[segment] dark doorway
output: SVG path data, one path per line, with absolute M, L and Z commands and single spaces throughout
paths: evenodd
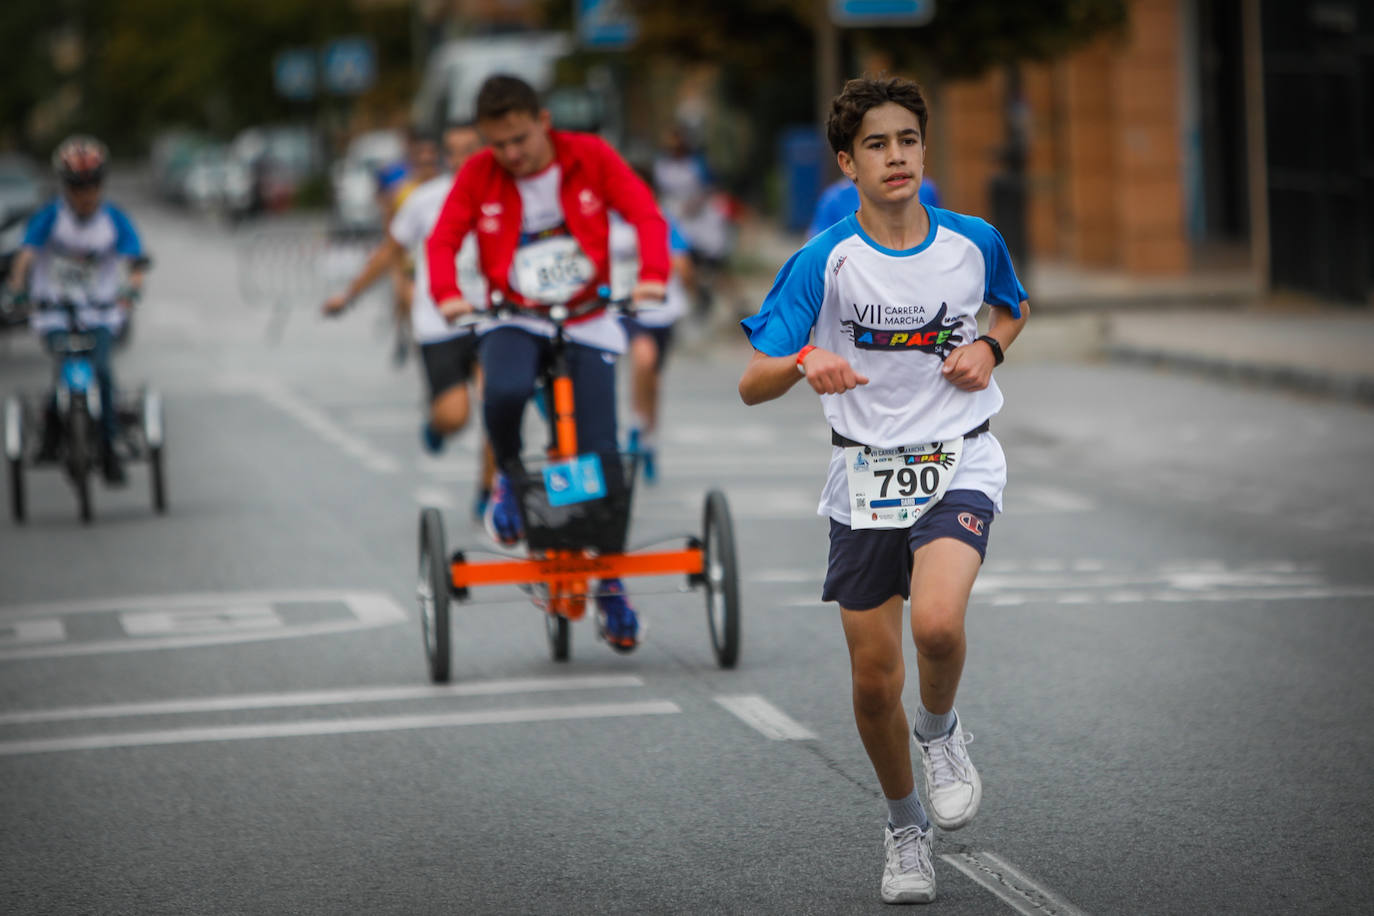
M 1242 32 L 1239 26 L 1241 19 L 1241 0 L 1198 0 L 1198 63 L 1202 225 L 1202 237 L 1197 241 L 1213 246 L 1248 242 L 1250 231 Z
M 1366 0 L 1263 0 L 1262 33 L 1272 280 L 1275 287 L 1303 290 L 1334 301 L 1366 303 L 1374 289 L 1374 92 L 1374 5 Z

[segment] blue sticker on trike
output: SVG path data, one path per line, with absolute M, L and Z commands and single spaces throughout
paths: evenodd
M 85 391 L 92 387 L 94 380 L 94 369 L 90 361 L 83 359 L 68 359 L 62 363 L 62 377 L 64 385 L 71 391 Z
M 548 465 L 543 470 L 545 488 L 550 506 L 562 506 L 603 498 L 607 494 L 600 456 L 596 454 L 586 454 Z

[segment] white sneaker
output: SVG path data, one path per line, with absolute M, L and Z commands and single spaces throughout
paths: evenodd
M 973 739 L 973 735 L 964 733 L 957 715 L 954 728 L 949 735 L 926 742 L 913 735 L 921 753 L 924 768 L 929 814 L 936 825 L 945 830 L 956 830 L 968 824 L 977 813 L 981 799 L 981 780 L 969 757 L 966 746 Z
M 932 854 L 932 829 L 923 831 L 917 826 L 894 828 L 889 825 L 885 830 L 885 866 L 881 888 L 882 899 L 886 903 L 929 903 L 935 899 L 936 890 Z

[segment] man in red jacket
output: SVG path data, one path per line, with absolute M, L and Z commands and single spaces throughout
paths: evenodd
M 530 85 L 514 76 L 497 75 L 485 80 L 476 98 L 476 124 L 488 147 L 470 158 L 459 174 L 427 243 L 432 295 L 442 314 L 452 321 L 486 303 L 468 303 L 458 290 L 454 262 L 464 237 L 475 230 L 481 270 L 490 289 L 521 305 L 579 304 L 597 297 L 599 287 L 610 283 L 608 210 L 618 211 L 638 232 L 641 255 L 640 276 L 632 295 L 636 301 L 663 300 L 669 267 L 667 227 L 649 188 L 611 147 L 593 135 L 552 130 L 550 117 Z M 554 330 L 551 322 L 524 316 L 488 323 L 481 329 L 480 357 L 485 379 L 483 415 L 498 466 L 504 469 L 520 459 L 523 410 L 533 394 L 537 371 Z M 626 335 L 617 317 L 598 309 L 566 326 L 569 366 L 574 386 L 579 452 L 600 454 L 609 477 L 618 469 L 614 363 L 626 347 Z M 639 621 L 618 578 L 601 581 L 596 604 L 602 636 L 616 650 L 631 651 L 638 645 Z M 494 539 L 510 546 L 523 538 L 523 520 L 506 474 L 500 473 L 484 520 Z

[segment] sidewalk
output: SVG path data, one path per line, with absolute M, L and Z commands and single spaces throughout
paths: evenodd
M 1206 374 L 1248 384 L 1277 387 L 1374 405 L 1374 307 L 1327 304 L 1287 294 L 1260 295 L 1249 269 L 1203 269 L 1183 276 L 1141 279 L 1114 272 L 1087 270 L 1070 265 L 1034 262 L 1022 282 L 1027 286 L 1033 317 L 1025 335 L 1007 358 L 1061 359 L 1077 353 Z M 782 231 L 770 222 L 760 221 L 742 228 L 737 259 L 741 267 L 739 307 L 757 308 L 779 267 L 805 241 L 801 236 Z

